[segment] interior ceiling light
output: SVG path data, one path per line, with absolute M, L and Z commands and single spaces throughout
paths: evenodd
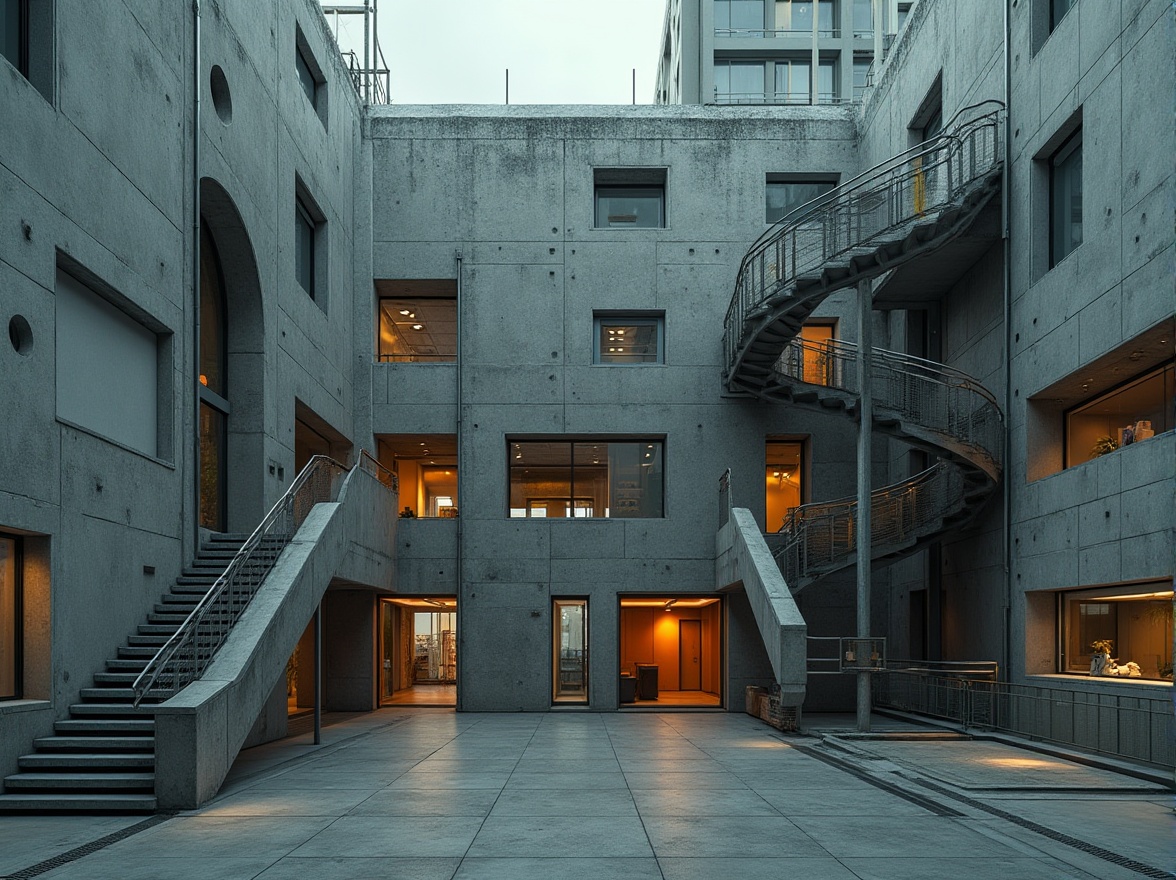
M 417 323 L 419 324 L 416 324 L 412 325 L 412 329 L 419 331 L 424 329 L 422 324 Z
M 410 314 L 410 310 L 408 309 L 402 309 L 398 311 L 400 312 L 399 313 L 404 316 L 408 316 Z

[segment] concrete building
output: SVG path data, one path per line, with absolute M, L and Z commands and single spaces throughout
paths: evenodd
M 4 0 L 0 100 L 0 153 L 0 315 L 9 328 L 0 398 L 13 426 L 0 437 L 0 586 L 0 805 L 140 809 L 195 805 L 213 796 L 241 746 L 280 737 L 320 690 L 323 708 L 363 712 L 391 702 L 451 705 L 462 711 L 679 708 L 743 711 L 748 687 L 766 688 L 776 715 L 852 706 L 853 680 L 812 659 L 854 633 L 887 639 L 887 654 L 931 671 L 947 661 L 994 661 L 1005 697 L 1103 707 L 1097 749 L 1170 765 L 1171 685 L 1175 467 L 1172 121 L 1174 14 L 1163 0 L 866 3 L 882 26 L 861 37 L 849 2 L 784 3 L 670 1 L 658 102 L 656 107 L 395 107 L 363 103 L 365 76 L 343 65 L 317 4 L 304 0 L 199 4 L 189 17 L 55 0 Z M 707 100 L 725 62 L 759 65 L 763 101 Z M 869 406 L 852 371 L 859 338 L 874 345 L 872 439 L 859 455 L 853 424 Z M 809 64 L 833 63 L 832 88 L 768 89 L 808 49 Z M 873 588 L 867 623 L 855 617 L 855 539 L 872 538 Z M 875 495 L 868 529 L 850 502 L 864 461 Z M 1123 676 L 1089 676 L 1094 640 L 1108 640 Z M 855 66 L 884 56 L 853 102 Z M 880 698 L 927 712 L 909 693 L 879 687 Z

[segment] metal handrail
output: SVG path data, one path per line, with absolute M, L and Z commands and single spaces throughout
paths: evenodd
M 948 130 L 885 161 L 797 208 L 762 234 L 747 251 L 739 266 L 733 296 L 724 321 L 724 351 L 728 375 L 733 374 L 749 331 L 748 320 L 759 315 L 769 300 L 788 290 L 795 295 L 798 278 L 807 276 L 818 277 L 822 268 L 833 259 L 843 258 L 851 251 L 894 237 L 899 230 L 954 203 L 965 189 L 990 174 L 1002 161 L 1003 104 L 988 100 L 959 111 Z M 881 265 L 871 274 L 883 274 Z
M 172 694 L 199 678 L 210 663 L 283 551 L 315 505 L 337 499 L 345 475 L 358 470 L 368 473 L 395 492 L 397 478 L 364 450 L 352 469 L 326 456 L 314 455 L 247 539 L 223 572 L 185 620 L 148 663 L 132 684 L 133 702 L 136 707 L 150 694 Z M 392 478 L 387 482 L 380 471 Z
M 976 380 L 960 370 L 932 361 L 903 353 L 875 348 L 872 354 L 871 383 L 875 407 L 900 414 L 906 423 L 916 425 L 968 446 L 985 455 L 994 474 L 1003 457 L 1003 414 L 994 395 Z M 796 337 L 789 342 L 774 366 L 774 373 L 783 378 L 837 389 L 853 395 L 860 393 L 856 362 L 857 344 L 838 340 L 811 341 Z

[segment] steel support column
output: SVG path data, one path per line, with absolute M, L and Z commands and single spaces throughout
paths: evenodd
M 856 636 L 861 639 L 870 638 L 872 513 L 871 506 L 872 464 L 872 394 L 871 380 L 872 358 L 872 282 L 864 279 L 857 284 L 858 304 L 858 353 L 857 362 L 859 395 L 858 412 L 857 474 L 856 555 Z M 857 672 L 857 695 L 856 708 L 857 730 L 864 733 L 870 731 L 871 699 L 871 683 L 870 672 Z

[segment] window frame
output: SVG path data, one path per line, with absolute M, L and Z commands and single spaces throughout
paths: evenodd
M 300 176 L 296 174 L 294 187 L 293 272 L 295 281 L 307 295 L 325 314 L 328 310 L 329 280 L 328 271 L 328 243 L 326 218 Z M 299 235 L 304 229 L 309 230 L 310 235 L 305 252 L 309 260 L 308 270 L 310 278 L 304 279 L 299 255 L 303 250 L 299 244 Z
M 664 312 L 593 312 L 593 325 L 592 364 L 596 366 L 641 367 L 661 366 L 665 364 L 665 327 Z M 645 361 L 621 361 L 605 360 L 602 337 L 607 326 L 655 326 L 656 332 L 654 359 Z
M 1160 407 L 1166 418 L 1172 418 L 1174 424 L 1153 426 L 1153 437 L 1176 429 L 1176 418 L 1165 404 L 1167 387 L 1165 377 L 1169 372 L 1176 370 L 1176 358 L 1149 368 L 1111 387 L 1067 408 L 1062 411 L 1062 471 L 1082 465 L 1103 456 L 1093 455 L 1081 461 L 1071 461 L 1070 443 L 1072 430 L 1070 421 L 1074 415 L 1081 415 L 1080 411 L 1092 408 L 1117 396 L 1135 386 L 1157 377 L 1161 379 Z M 1119 437 L 1114 439 L 1119 445 L 1115 449 L 1103 454 L 1109 454 L 1122 448 Z M 1134 439 L 1129 445 L 1151 438 Z
M 789 512 L 809 502 L 810 497 L 809 464 L 811 455 L 810 446 L 811 435 L 779 434 L 769 434 L 764 437 L 763 451 L 764 457 L 765 495 L 764 500 L 764 520 L 765 528 L 768 533 L 778 532 L 783 526 Z M 774 466 L 769 460 L 769 447 L 781 445 L 797 446 L 798 462 L 795 474 L 799 501 L 796 507 L 787 508 L 784 516 L 780 518 L 780 523 L 773 528 L 768 516 L 769 502 L 766 481 L 775 475 L 769 473 Z
M 598 184 L 594 188 L 594 228 L 601 229 L 665 229 L 665 190 L 664 185 L 616 184 Z M 650 201 L 655 193 L 658 197 L 658 221 L 656 225 L 639 225 L 636 221 L 637 214 L 632 224 L 618 222 L 614 224 L 610 219 L 610 215 L 604 215 L 605 222 L 601 224 L 601 199 L 603 194 L 605 198 L 623 197 L 624 192 L 630 192 L 634 198 L 641 198 L 640 193 L 647 193 Z
M 1170 606 L 1172 601 L 1171 581 L 1146 580 L 1126 583 L 1114 583 L 1101 586 L 1085 586 L 1056 591 L 1056 628 L 1055 669 L 1058 674 L 1084 676 L 1100 681 L 1157 682 L 1172 682 L 1171 678 L 1160 676 L 1090 676 L 1089 658 L 1077 664 L 1072 661 L 1070 651 L 1071 646 L 1082 652 L 1081 657 L 1090 658 L 1090 644 L 1074 632 L 1070 617 L 1070 603 L 1081 603 L 1085 599 L 1088 604 L 1095 604 L 1102 599 L 1115 610 L 1113 627 L 1115 632 L 1110 657 L 1121 662 L 1124 667 L 1129 661 L 1138 662 L 1134 657 L 1121 655 L 1121 626 L 1118 612 L 1120 604 L 1136 602 L 1162 602 Z M 1161 636 L 1162 652 L 1171 652 L 1172 647 L 1171 637 Z M 1165 654 L 1161 653 L 1157 667 L 1161 666 Z M 1148 670 L 1148 665 L 1138 664 Z M 1170 654 L 1166 659 L 1171 662 Z
M 553 596 L 551 600 L 552 648 L 551 672 L 552 676 L 551 697 L 552 705 L 588 705 L 590 698 L 590 660 L 591 654 L 590 641 L 589 596 Z M 582 640 L 581 656 L 579 662 L 581 680 L 580 693 L 565 695 L 560 694 L 564 671 L 563 661 L 570 658 L 562 657 L 562 629 L 560 616 L 561 606 L 579 607 L 581 611 L 580 635 Z
M 765 223 L 769 225 L 775 225 L 781 223 L 799 208 L 827 194 L 838 186 L 840 182 L 840 175 L 836 174 L 827 175 L 802 173 L 798 174 L 767 172 L 765 176 L 764 191 Z M 778 219 L 772 220 L 769 214 L 768 192 L 770 186 L 806 185 L 817 185 L 831 184 L 828 189 L 802 202 L 796 203 L 788 210 L 784 211 Z
M 1082 244 L 1084 229 L 1082 198 L 1083 194 L 1083 130 L 1080 124 L 1048 158 L 1048 202 L 1049 268 L 1053 269 Z M 1074 176 L 1077 181 L 1078 208 L 1080 215 L 1077 240 L 1074 240 L 1073 210 Z M 1063 213 L 1070 215 L 1068 221 L 1063 217 Z
M 666 439 L 664 435 L 625 436 L 621 435 L 589 435 L 526 436 L 507 435 L 505 439 L 506 465 L 506 494 L 505 515 L 508 520 L 593 520 L 666 519 Z M 620 473 L 614 474 L 610 465 L 608 448 L 612 444 L 639 447 L 643 445 L 654 451 L 650 478 L 656 477 L 658 495 L 655 502 L 650 502 L 657 513 L 652 515 L 637 514 L 628 516 L 618 513 L 617 501 L 632 501 L 638 511 L 646 502 L 647 488 L 636 485 L 622 486 Z M 576 502 L 593 497 L 591 490 L 586 494 L 576 480 L 576 446 L 604 446 L 603 463 L 593 466 L 598 471 L 602 466 L 608 494 L 603 513 L 587 516 L 576 516 Z M 514 473 L 520 469 L 546 467 L 557 473 L 555 482 L 562 482 L 562 472 L 567 472 L 567 494 L 555 494 L 544 486 L 541 494 L 532 496 L 526 494 L 526 484 L 520 480 L 518 484 L 522 493 L 519 506 L 514 506 L 512 497 L 516 484 Z M 528 444 L 549 446 L 564 445 L 568 447 L 567 464 L 544 465 L 526 462 L 515 465 L 522 458 L 523 446 Z M 532 517 L 531 501 L 562 502 L 573 512 L 571 517 Z M 612 496 L 615 490 L 636 493 L 626 498 Z M 626 478 L 625 483 L 635 482 Z
M 327 80 L 325 74 L 300 25 L 296 24 L 295 31 L 295 56 L 294 61 L 296 78 L 303 93 L 325 129 L 328 122 L 327 108 L 328 102 Z
M 643 230 L 668 229 L 668 168 L 664 166 L 604 167 L 593 167 L 593 193 L 591 229 L 598 230 L 638 229 Z M 603 193 L 607 199 L 610 191 L 621 193 L 627 190 L 656 192 L 660 198 L 658 222 L 656 226 L 639 226 L 635 222 L 610 225 L 607 221 L 601 225 L 601 197 Z

